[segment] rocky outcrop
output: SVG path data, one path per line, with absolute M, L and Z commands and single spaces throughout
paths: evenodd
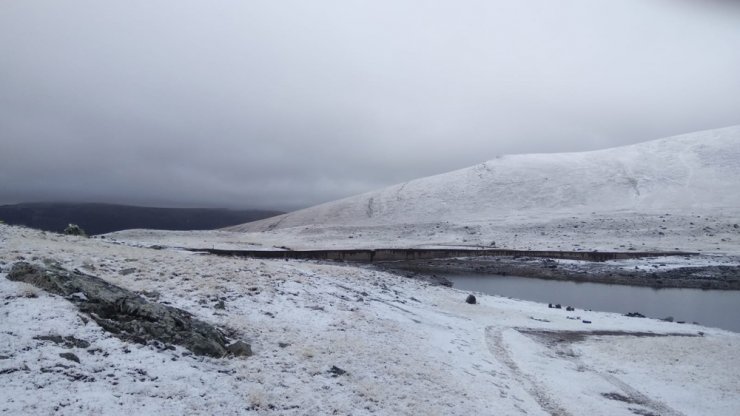
M 195 354 L 213 357 L 223 357 L 227 355 L 252 355 L 248 344 L 239 341 L 241 348 L 228 348 L 225 336 L 215 327 L 197 319 L 186 311 L 147 300 L 131 291 L 111 284 L 97 277 L 56 267 L 44 267 L 23 262 L 19 262 L 14 264 L 7 276 L 9 280 L 26 282 L 54 294 L 64 296 L 103 328 L 121 339 L 144 344 L 157 341 L 162 343 L 179 345 L 188 349 Z

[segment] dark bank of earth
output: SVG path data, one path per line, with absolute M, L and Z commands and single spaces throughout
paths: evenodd
M 183 346 L 195 354 L 220 358 L 228 355 L 247 356 L 252 354 L 249 345 L 240 340 L 232 344 L 227 344 L 227 339 L 219 329 L 195 318 L 186 311 L 147 300 L 133 292 L 111 284 L 97 277 L 84 274 L 77 271 L 68 271 L 56 266 L 45 267 L 22 262 L 14 264 L 7 276 L 9 280 L 25 282 L 56 295 L 63 296 L 108 332 L 123 340 L 144 344 L 166 345 L 171 344 Z M 81 341 L 70 337 L 50 336 L 41 339 L 59 344 L 76 346 Z
M 653 270 L 635 269 L 625 269 L 623 266 L 601 262 L 561 262 L 551 259 L 524 257 L 510 257 L 483 257 L 400 261 L 376 263 L 376 266 L 391 272 L 400 272 L 410 277 L 420 278 L 438 284 L 451 286 L 451 282 L 442 276 L 464 274 L 506 275 L 544 279 L 615 284 L 661 288 L 684 288 L 726 290 L 740 290 L 740 265 L 719 265 L 660 269 L 659 264 Z

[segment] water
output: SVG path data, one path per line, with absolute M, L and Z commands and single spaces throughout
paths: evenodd
M 697 322 L 703 325 L 740 332 L 740 291 L 731 291 L 665 288 L 657 289 L 645 287 L 551 280 L 510 276 L 484 275 L 449 275 L 445 277 L 453 282 L 455 288 L 545 303 L 559 304 L 578 308 L 621 313 L 639 312 L 648 317 L 657 318 L 673 317 L 676 321 Z

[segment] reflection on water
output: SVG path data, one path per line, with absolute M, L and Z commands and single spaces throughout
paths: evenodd
M 545 303 L 558 303 L 578 308 L 622 313 L 639 312 L 648 317 L 657 318 L 673 317 L 677 321 L 696 322 L 709 326 L 740 332 L 740 291 L 729 291 L 667 288 L 657 289 L 645 287 L 551 280 L 510 276 L 484 275 L 449 275 L 445 277 L 453 282 L 455 288 Z

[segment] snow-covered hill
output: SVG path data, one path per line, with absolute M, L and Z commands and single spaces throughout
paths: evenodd
M 243 231 L 258 231 L 310 225 L 377 225 L 445 221 L 475 221 L 500 218 L 526 211 L 551 211 L 586 212 L 623 209 L 632 210 L 685 210 L 740 206 L 740 126 L 728 128 L 689 134 L 628 146 L 592 152 L 503 156 L 469 168 L 421 179 L 272 218 L 234 227 Z
M 492 241 L 510 248 L 617 249 L 634 245 L 660 249 L 706 249 L 737 252 L 739 235 L 735 225 L 740 217 L 740 125 L 656 140 L 634 145 L 591 152 L 503 156 L 469 168 L 420 179 L 268 219 L 232 227 L 227 230 L 254 233 L 247 240 L 279 244 L 292 244 L 296 247 L 346 247 L 442 245 L 490 245 Z

